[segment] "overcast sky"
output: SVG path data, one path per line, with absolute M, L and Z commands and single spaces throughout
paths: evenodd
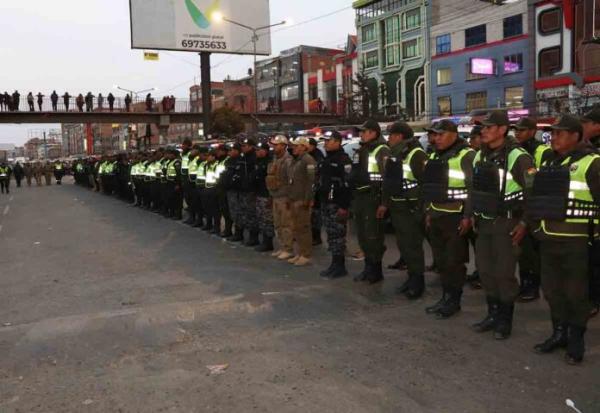
M 159 62 L 144 61 L 142 50 L 130 50 L 129 4 L 127 0 L 21 0 L 12 2 L 2 1 L 0 8 L 0 25 L 2 32 L 0 39 L 0 92 L 20 90 L 22 98 L 30 91 L 47 95 L 55 88 L 60 95 L 67 89 L 71 94 L 91 92 L 115 93 L 114 84 L 136 91 L 158 86 L 156 95 L 171 94 L 183 98 L 188 98 L 188 89 L 199 76 L 199 58 L 197 54 L 181 52 L 161 52 Z M 330 16 L 273 33 L 272 48 L 274 56 L 280 51 L 301 44 L 325 47 L 338 47 L 345 43 L 347 34 L 355 33 L 353 12 L 349 0 L 271 0 L 271 22 L 277 22 L 291 17 L 295 24 L 345 8 L 341 11 Z M 212 55 L 212 79 L 218 81 L 230 74 L 233 78 L 245 75 L 252 62 L 252 56 Z M 0 125 L 0 143 L 14 143 L 19 145 L 25 142 L 28 128 L 38 129 L 47 126 L 37 125 Z M 253 0 L 240 0 L 241 4 L 251 4 Z

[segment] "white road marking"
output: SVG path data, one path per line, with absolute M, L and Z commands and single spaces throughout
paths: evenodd
M 3 212 L 3 215 L 7 215 L 9 211 L 10 207 L 9 205 L 6 205 Z

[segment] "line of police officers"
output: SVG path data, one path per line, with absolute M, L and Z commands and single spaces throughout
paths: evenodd
M 534 119 L 523 118 L 515 126 L 515 138 L 508 134 L 511 125 L 506 111 L 492 110 L 473 134 L 481 134 L 481 150 L 473 150 L 451 121 L 442 120 L 428 129 L 432 150 L 427 154 L 406 122 L 398 122 L 390 126 L 388 142 L 383 138 L 379 124 L 371 119 L 360 128 L 361 145 L 351 160 L 342 147 L 342 137 L 336 132 L 324 138 L 326 155 L 318 164 L 310 154 L 311 143 L 303 136 L 290 143 L 284 135 L 274 137 L 269 144 L 259 144 L 248 138 L 239 143 L 208 148 L 184 142 L 181 157 L 175 149 L 133 156 L 126 182 L 131 183 L 135 204 L 180 220 L 184 197 L 190 214 L 186 223 L 264 252 L 274 250 L 273 238 L 277 236 L 279 249 L 271 255 L 301 267 L 311 261 L 315 204 L 325 228 L 332 263 L 320 275 L 332 279 L 347 275 L 345 264 L 347 227 L 351 209 L 359 245 L 365 255 L 364 268 L 353 280 L 373 284 L 383 281 L 382 260 L 385 250 L 385 226 L 388 215 L 409 276 L 397 291 L 412 300 L 422 296 L 425 289 L 423 240 L 430 242 L 442 285 L 442 297 L 425 311 L 443 320 L 460 311 L 469 253 L 469 239 L 475 239 L 475 262 L 487 300 L 487 315 L 472 328 L 481 333 L 492 331 L 496 340 L 508 339 L 512 331 L 515 300 L 538 298 L 540 283 L 549 304 L 553 329 L 550 337 L 533 348 L 540 354 L 566 347 L 566 361 L 571 364 L 581 363 L 585 351 L 584 336 L 591 309 L 597 310 L 600 299 L 598 225 L 600 207 L 600 107 L 580 119 L 564 114 L 552 127 L 551 148 L 534 138 L 538 128 Z M 98 167 L 102 188 L 115 188 L 117 159 L 106 159 Z M 77 181 L 86 182 L 84 164 L 75 167 Z M 518 263 L 520 283 L 515 275 Z

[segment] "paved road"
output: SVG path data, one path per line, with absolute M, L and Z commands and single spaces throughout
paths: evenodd
M 297 269 L 177 223 L 128 206 L 119 201 L 69 185 L 22 189 L 0 198 L 0 352 L 0 412 L 242 412 L 253 411 L 286 412 L 566 412 L 565 398 L 572 398 L 583 412 L 600 412 L 600 319 L 590 325 L 586 363 L 579 367 L 566 367 L 561 354 L 540 357 L 531 352 L 532 345 L 548 334 L 547 307 L 543 302 L 517 306 L 514 337 L 506 342 L 496 342 L 491 335 L 476 335 L 467 328 L 483 314 L 483 293 L 467 290 L 462 314 L 448 321 L 438 321 L 425 315 L 423 307 L 437 298 L 440 283 L 434 274 L 428 275 L 429 290 L 424 299 L 413 303 L 392 294 L 405 275 L 387 270 L 385 283 L 375 287 L 357 285 L 349 278 L 333 282 L 318 279 L 316 267 Z M 213 374 L 206 366 L 229 365 L 221 374 Z M 351 270 L 357 270 L 362 263 L 351 263 Z M 316 260 L 327 261 L 323 250 Z M 397 258 L 392 248 L 387 261 Z

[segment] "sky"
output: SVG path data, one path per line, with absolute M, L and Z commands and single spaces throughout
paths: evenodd
M 31 90 L 35 95 L 40 91 L 47 96 L 55 89 L 61 94 L 68 90 L 71 95 L 90 92 L 106 95 L 111 91 L 114 95 L 125 93 L 114 89 L 115 84 L 133 91 L 157 87 L 156 96 L 170 94 L 187 99 L 189 86 L 199 79 L 199 57 L 196 53 L 176 52 L 160 52 L 159 62 L 143 61 L 143 50 L 131 50 L 130 42 L 129 2 L 124 0 L 20 0 L 15 2 L 4 2 L 0 7 L 0 24 L 3 34 L 0 38 L 0 91 L 10 93 L 16 89 L 24 96 Z M 355 34 L 354 17 L 350 0 L 271 0 L 271 22 L 277 22 L 291 18 L 295 25 L 272 33 L 272 54 L 301 44 L 323 47 L 343 47 L 348 34 Z M 244 76 L 252 65 L 252 56 L 212 54 L 212 81 L 220 81 L 229 75 L 233 78 Z M 0 143 L 24 144 L 29 129 L 51 128 L 57 125 L 0 125 Z M 331 13 L 332 14 L 308 23 L 300 23 Z M 240 0 L 241 4 L 251 4 L 252 0 Z

